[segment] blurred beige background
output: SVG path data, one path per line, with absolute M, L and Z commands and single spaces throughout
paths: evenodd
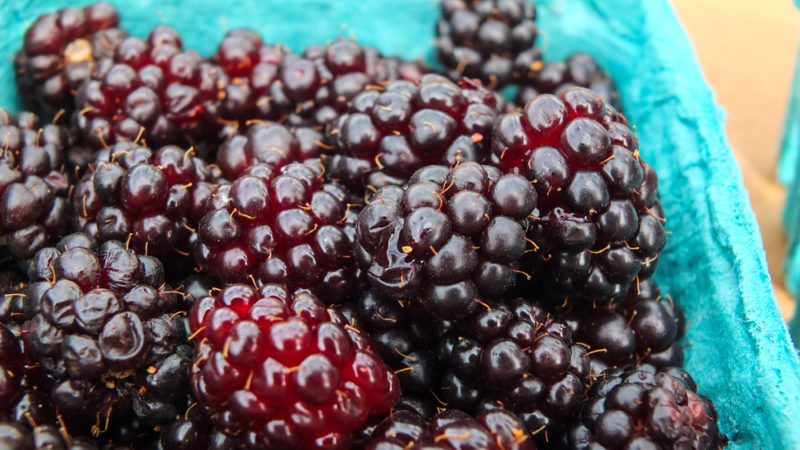
M 693 42 L 705 75 L 717 95 L 717 101 L 727 112 L 726 129 L 736 157 L 742 169 L 746 186 L 761 229 L 770 270 L 780 306 L 785 317 L 790 317 L 794 311 L 794 301 L 786 290 L 782 269 L 786 245 L 786 237 L 782 227 L 781 216 L 785 196 L 784 189 L 776 184 L 775 169 L 800 36 L 800 13 L 791 0 L 672 0 Z

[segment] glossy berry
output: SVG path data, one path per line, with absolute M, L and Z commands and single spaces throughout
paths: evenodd
M 522 112 L 507 114 L 497 120 L 492 144 L 493 162 L 507 172 L 524 174 L 538 191 L 539 215 L 529 228 L 527 237 L 535 243 L 537 249 L 523 266 L 533 272 L 533 282 L 551 291 L 558 304 L 575 301 L 579 305 L 601 304 L 624 297 L 631 286 L 649 278 L 655 270 L 659 253 L 665 245 L 664 216 L 659 200 L 657 175 L 654 169 L 640 158 L 637 136 L 627 126 L 624 118 L 596 94 L 584 88 L 573 88 L 565 91 L 558 97 L 549 94 L 541 95 L 528 102 Z
M 589 373 L 588 349 L 584 346 L 573 342 L 571 330 L 565 321 L 550 314 L 535 301 L 522 299 L 513 300 L 488 306 L 472 319 L 450 331 L 439 342 L 439 358 L 447 367 L 439 394 L 448 407 L 460 408 L 470 412 L 477 412 L 500 407 L 514 411 L 530 430 L 553 429 L 576 413 L 580 407 Z
M 351 438 L 350 433 L 364 424 L 370 414 L 387 412 L 400 395 L 397 378 L 371 349 L 367 338 L 361 331 L 349 325 L 339 313 L 326 308 L 318 298 L 306 290 L 290 291 L 279 285 L 266 285 L 259 292 L 247 285 L 228 285 L 214 297 L 204 297 L 190 311 L 190 326 L 197 344 L 192 372 L 192 386 L 196 399 L 209 413 L 218 428 L 256 447 L 279 448 L 348 448 Z
M 483 162 L 488 156 L 492 128 L 500 111 L 506 107 L 502 98 L 474 83 L 465 81 L 457 85 L 438 75 L 424 75 L 417 83 L 401 81 L 368 88 L 353 99 L 347 114 L 343 114 L 327 134 L 335 147 L 327 158 L 328 178 L 347 185 L 356 195 L 363 195 L 383 186 L 404 184 L 417 169 L 429 164 L 451 165 L 464 161 Z
M 717 416 L 712 403 L 707 397 L 696 393 L 697 387 L 691 376 L 685 370 L 675 367 L 657 369 L 647 365 L 609 370 L 601 381 L 592 389 L 579 417 L 574 422 L 568 434 L 569 449 L 605 448 L 610 449 L 638 448 L 642 449 L 669 448 L 717 449 L 727 444 L 727 438 L 718 429 Z
M 119 142 L 140 142 L 157 147 L 169 144 L 193 146 L 198 153 L 204 154 L 208 148 L 203 144 L 216 134 L 219 125 L 209 112 L 216 110 L 218 101 L 217 86 L 218 68 L 195 52 L 183 50 L 181 39 L 177 32 L 165 26 L 152 30 L 147 40 L 131 37 L 125 39 L 118 45 L 113 58 L 106 61 L 78 91 L 73 122 L 83 139 L 94 148 L 104 148 Z
M 5 236 L 5 244 L 13 257 L 23 260 L 30 258 L 41 248 L 65 233 L 68 229 L 72 210 L 68 198 L 70 187 L 69 176 L 63 172 L 64 150 L 72 144 L 69 132 L 65 127 L 49 124 L 43 126 L 37 116 L 26 111 L 10 116 L 0 108 L 0 216 L 0 235 Z
M 301 287 L 311 289 L 325 302 L 332 303 L 352 293 L 356 274 L 355 263 L 352 253 L 352 239 L 347 229 L 352 227 L 356 216 L 347 203 L 348 195 L 340 186 L 322 182 L 322 168 L 316 159 L 307 163 L 292 163 L 277 171 L 264 164 L 251 166 L 231 184 L 221 186 L 210 201 L 211 209 L 199 223 L 194 255 L 200 267 L 225 282 L 249 282 L 286 284 L 292 289 Z
M 446 409 L 427 420 L 409 411 L 397 411 L 387 418 L 376 427 L 365 449 L 370 450 L 399 450 L 411 448 L 438 449 L 445 450 L 468 449 L 504 450 L 535 450 L 536 446 L 530 436 L 526 427 L 518 417 L 511 412 L 503 409 L 488 410 L 474 418 L 458 409 Z
M 685 326 L 685 320 L 680 306 L 668 296 L 661 296 L 657 285 L 651 280 L 645 280 L 638 288 L 634 286 L 622 305 L 612 309 L 588 310 L 576 313 L 571 323 L 577 340 L 587 344 L 594 350 L 590 357 L 592 374 L 599 375 L 610 367 L 623 367 L 639 363 L 645 363 L 656 367 L 681 366 L 683 362 L 683 347 L 679 341 L 683 334 Z
M 132 414 L 150 426 L 171 422 L 182 410 L 181 402 L 187 387 L 186 374 L 189 358 L 184 319 L 176 311 L 176 293 L 164 286 L 164 268 L 156 258 L 138 254 L 117 241 L 108 241 L 99 246 L 86 234 L 72 234 L 63 239 L 57 246 L 44 248 L 31 260 L 28 270 L 32 283 L 26 292 L 32 315 L 26 325 L 26 340 L 44 372 L 54 381 L 49 396 L 63 418 L 70 423 L 88 423 L 89 427 L 77 430 L 98 435 L 108 431 L 107 422 Z
M 527 0 L 443 0 L 441 6 L 441 16 L 436 26 L 437 59 L 445 66 L 448 75 L 451 79 L 458 80 L 463 76 L 481 79 L 483 83 L 492 88 L 500 88 L 513 81 L 516 66 L 522 65 L 527 66 L 523 61 L 540 60 L 540 50 L 532 47 L 538 33 L 534 22 L 536 14 L 534 3 Z
M 592 90 L 618 111 L 622 111 L 619 94 L 613 79 L 602 69 L 594 58 L 587 53 L 578 52 L 572 54 L 563 62 L 542 63 L 537 61 L 525 65 L 528 67 L 518 67 L 518 71 L 521 75 L 518 90 L 514 102 L 521 107 L 540 94 L 550 94 L 559 95 L 566 90 L 575 87 L 583 87 Z
M 369 334 L 375 351 L 397 375 L 406 401 L 410 401 L 409 408 L 425 416 L 431 416 L 425 411 L 433 409 L 434 405 L 420 407 L 420 401 L 427 399 L 434 401 L 430 391 L 438 388 L 441 378 L 442 367 L 439 363 L 435 343 L 448 328 L 445 322 L 437 320 L 418 308 L 413 308 L 406 302 L 399 302 L 392 298 L 386 297 L 372 289 L 363 293 L 356 302 L 346 304 L 339 308 L 343 315 L 358 327 Z
M 416 172 L 405 187 L 385 187 L 378 191 L 359 215 L 356 225 L 356 257 L 370 284 L 381 293 L 393 299 L 417 300 L 426 310 L 443 319 L 454 320 L 465 318 L 482 306 L 474 300 L 480 297 L 497 297 L 514 285 L 518 262 L 526 251 L 525 231 L 529 217 L 536 207 L 537 195 L 530 183 L 519 175 L 501 175 L 496 168 L 465 162 L 451 169 L 444 166 L 428 166 Z
M 321 154 L 324 137 L 322 133 L 310 127 L 303 127 L 292 129 L 276 122 L 256 122 L 246 127 L 243 132 L 231 135 L 220 147 L 216 156 L 217 164 L 225 178 L 229 180 L 235 180 L 240 176 L 250 167 L 257 164 L 267 165 L 275 171 L 290 163 L 317 158 Z
M 218 177 L 202 159 L 193 156 L 192 152 L 171 145 L 154 149 L 131 143 L 120 143 L 98 153 L 94 163 L 94 170 L 86 174 L 72 192 L 72 204 L 76 213 L 75 228 L 88 234 L 99 241 L 116 240 L 129 243 L 132 248 L 141 253 L 159 255 L 188 254 L 188 238 L 207 209 L 207 202 L 216 186 L 211 184 Z
M 279 67 L 283 58 L 290 54 L 289 50 L 279 45 L 271 45 L 263 43 L 259 34 L 247 29 L 234 29 L 229 31 L 219 45 L 212 59 L 219 69 L 217 81 L 218 96 L 221 100 L 215 113 L 219 122 L 231 126 L 233 131 L 244 125 L 248 120 L 259 119 L 279 119 L 279 113 L 274 110 L 269 99 L 271 86 L 281 77 Z
M 48 450 L 53 449 L 76 450 L 96 450 L 100 447 L 90 439 L 81 437 L 64 436 L 59 428 L 53 425 L 47 425 L 35 426 L 31 429 L 21 425 L 5 422 L 0 422 L 0 441 L 3 448 L 23 450 Z
M 49 117 L 63 109 L 70 113 L 74 107 L 74 92 L 87 80 L 103 59 L 110 58 L 121 41 L 127 36 L 126 32 L 118 28 L 119 16 L 115 8 L 109 4 L 100 2 L 81 8 L 68 8 L 39 16 L 26 31 L 23 40 L 23 45 L 14 59 L 14 67 L 18 89 L 23 100 L 38 111 L 44 111 Z

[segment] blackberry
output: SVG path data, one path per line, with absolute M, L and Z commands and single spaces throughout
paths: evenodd
M 535 23 L 536 10 L 533 2 L 526 0 L 443 0 L 441 4 L 441 16 L 436 25 L 436 45 L 437 57 L 451 79 L 458 80 L 463 76 L 479 79 L 492 89 L 500 88 L 512 82 L 515 77 L 515 66 L 527 67 L 529 62 L 541 60 L 540 50 L 533 47 L 537 34 Z
M 245 281 L 286 284 L 292 289 L 303 287 L 310 289 L 324 301 L 332 303 L 352 293 L 356 274 L 355 263 L 352 253 L 352 239 L 347 229 L 353 226 L 354 215 L 346 202 L 348 195 L 340 186 L 322 182 L 322 170 L 317 159 L 306 164 L 292 163 L 277 171 L 264 164 L 253 165 L 231 184 L 221 186 L 213 196 L 209 212 L 200 221 L 194 254 L 199 266 L 227 283 Z
M 63 152 L 72 142 L 67 128 L 52 124 L 42 125 L 38 117 L 32 113 L 22 112 L 12 116 L 0 109 L 0 160 L 0 236 L 5 236 L 5 244 L 13 257 L 22 260 L 30 258 L 41 248 L 67 231 L 72 211 L 68 198 L 70 183 L 68 175 L 63 172 Z
M 88 79 L 100 60 L 111 57 L 119 43 L 128 35 L 125 31 L 118 28 L 119 16 L 115 8 L 109 4 L 100 2 L 83 8 L 68 8 L 39 16 L 26 31 L 23 40 L 23 46 L 14 58 L 14 67 L 18 89 L 22 99 L 34 109 L 45 112 L 50 117 L 60 110 L 72 111 L 75 91 Z
M 190 450 L 201 449 L 224 450 L 232 450 L 237 448 L 237 444 L 235 438 L 225 434 L 220 431 L 210 427 L 206 420 L 198 419 L 179 419 L 162 429 L 159 434 L 158 442 L 153 448 L 160 450 Z
M 72 194 L 72 204 L 76 212 L 74 228 L 90 235 L 100 242 L 110 240 L 129 241 L 130 246 L 138 252 L 162 256 L 169 255 L 188 255 L 189 237 L 204 214 L 218 174 L 207 168 L 205 162 L 188 151 L 170 145 L 155 149 L 132 143 L 119 143 L 98 153 L 94 165 L 94 169 L 83 177 Z
M 675 367 L 657 369 L 647 365 L 609 370 L 602 381 L 595 385 L 584 406 L 581 415 L 574 422 L 568 434 L 569 448 L 577 449 L 600 448 L 614 449 L 633 448 L 676 448 L 715 449 L 726 445 L 728 439 L 718 429 L 717 416 L 712 403 L 707 397 L 696 393 L 697 387 L 691 376 L 685 370 Z
M 467 162 L 450 169 L 445 166 L 428 166 L 417 171 L 403 188 L 390 186 L 377 191 L 370 202 L 361 212 L 356 223 L 356 257 L 370 284 L 382 294 L 393 299 L 404 299 L 420 303 L 427 311 L 443 319 L 456 320 L 468 317 L 481 306 L 474 300 L 480 297 L 498 297 L 514 285 L 518 262 L 526 251 L 525 228 L 537 202 L 536 192 L 528 181 L 518 175 L 503 175 L 494 167 Z
M 217 164 L 225 178 L 229 180 L 234 180 L 241 176 L 249 167 L 258 164 L 266 164 L 276 171 L 289 163 L 311 159 L 318 158 L 322 149 L 324 136 L 313 128 L 303 127 L 293 130 L 283 125 L 273 122 L 257 122 L 248 126 L 244 132 L 231 135 L 219 148 L 216 157 Z
M 0 422 L 0 449 L 7 450 L 46 450 L 53 449 L 76 450 L 96 450 L 99 448 L 97 444 L 89 439 L 81 437 L 72 438 L 71 436 L 62 434 L 63 431 L 52 425 L 44 425 L 36 426 L 31 429 L 12 423 Z
M 363 196 L 367 189 L 379 188 L 386 185 L 403 185 L 417 169 L 429 164 L 454 164 L 461 161 L 483 162 L 488 156 L 491 132 L 500 111 L 505 109 L 505 103 L 499 95 L 484 89 L 480 85 L 465 81 L 457 85 L 438 75 L 430 74 L 422 77 L 419 82 L 397 81 L 381 86 L 369 87 L 353 99 L 347 113 L 341 116 L 327 134 L 335 148 L 327 158 L 328 177 L 346 185 L 356 194 Z
M 603 304 L 625 297 L 631 285 L 649 278 L 655 270 L 659 253 L 665 245 L 664 219 L 659 200 L 657 175 L 653 168 L 640 158 L 637 136 L 629 129 L 624 118 L 596 94 L 584 88 L 570 88 L 557 97 L 545 93 L 528 102 L 522 112 L 507 114 L 497 120 L 492 143 L 493 162 L 507 172 L 524 174 L 534 185 L 538 194 L 539 217 L 531 222 L 527 237 L 535 243 L 537 249 L 523 265 L 533 272 L 533 282 L 552 292 L 559 303 L 575 301 L 577 305 Z
M 152 31 L 146 41 L 135 37 L 126 38 L 118 45 L 113 58 L 106 61 L 78 91 L 73 122 L 84 141 L 94 148 L 104 148 L 119 142 L 143 142 L 150 146 L 158 147 L 169 144 L 192 146 L 202 155 L 209 150 L 201 143 L 211 141 L 219 126 L 208 112 L 217 110 L 217 86 L 219 68 L 203 59 L 195 51 L 183 51 L 181 39 L 177 32 L 165 26 L 160 26 Z
M 427 420 L 409 411 L 397 411 L 376 427 L 369 442 L 365 448 L 369 450 L 399 450 L 413 448 L 452 450 L 461 449 L 514 450 L 535 450 L 536 446 L 532 440 L 526 427 L 518 417 L 511 412 L 503 409 L 496 409 L 487 411 L 474 418 L 463 412 L 455 409 L 448 409 L 437 414 L 432 418 Z
M 352 39 L 339 38 L 325 46 L 310 46 L 300 55 L 293 54 L 281 46 L 265 45 L 257 33 L 244 29 L 237 29 L 229 32 L 220 44 L 213 59 L 225 73 L 219 79 L 221 103 L 218 111 L 219 121 L 237 128 L 253 119 L 280 122 L 293 127 L 321 127 L 330 123 L 346 110 L 350 100 L 367 86 L 397 79 L 417 80 L 426 69 L 422 65 L 393 58 L 384 58 L 375 48 L 360 45 Z
M 592 90 L 618 111 L 622 111 L 619 94 L 612 78 L 603 70 L 592 56 L 586 53 L 577 52 L 570 55 L 565 62 L 557 62 L 543 63 L 534 61 L 533 64 L 526 64 L 527 68 L 519 66 L 518 71 L 522 74 L 519 88 L 515 98 L 515 103 L 521 107 L 540 94 L 552 94 L 559 95 L 564 91 L 573 87 L 583 87 Z
M 212 60 L 219 68 L 217 87 L 220 100 L 216 114 L 218 122 L 231 126 L 233 131 L 237 130 L 249 120 L 258 119 L 265 120 L 269 119 L 276 120 L 281 117 L 271 108 L 272 104 L 269 99 L 271 86 L 280 76 L 279 66 L 284 57 L 290 54 L 289 50 L 279 45 L 265 45 L 258 33 L 245 29 L 234 29 L 229 31 L 220 43 Z
M 475 413 L 499 407 L 506 408 L 516 413 L 532 433 L 545 430 L 544 436 L 578 411 L 589 376 L 588 348 L 573 341 L 571 330 L 566 322 L 550 314 L 537 302 L 519 298 L 505 302 L 489 305 L 472 319 L 449 331 L 439 342 L 439 359 L 448 369 L 444 374 L 438 398 L 449 408 L 456 408 Z
M 229 285 L 216 295 L 203 298 L 192 308 L 189 319 L 194 341 L 198 342 L 192 367 L 192 387 L 199 404 L 206 408 L 218 428 L 255 447 L 294 448 L 348 448 L 352 431 L 362 425 L 370 414 L 387 412 L 399 396 L 397 378 L 372 350 L 365 335 L 351 325 L 336 311 L 327 309 L 319 299 L 306 290 L 291 291 L 277 285 L 265 285 L 259 292 L 247 285 Z
M 639 363 L 645 363 L 656 367 L 679 366 L 683 364 L 683 349 L 679 341 L 683 334 L 685 325 L 684 317 L 679 305 L 673 302 L 669 296 L 661 297 L 658 286 L 651 279 L 641 283 L 638 291 L 636 286 L 632 287 L 624 303 L 617 308 L 586 311 L 578 314 L 572 327 L 577 339 L 587 344 L 594 350 L 590 358 L 592 374 L 599 375 L 610 367 L 623 367 Z
M 421 405 L 420 400 L 431 398 L 431 390 L 438 387 L 441 377 L 442 368 L 439 363 L 435 345 L 430 343 L 439 341 L 448 324 L 433 319 L 417 308 L 410 308 L 404 303 L 384 297 L 374 290 L 368 290 L 361 295 L 358 301 L 346 304 L 339 310 L 355 325 L 369 334 L 374 349 L 384 362 L 393 369 L 399 380 L 404 396 L 412 409 L 425 416 L 430 415 L 423 413 L 431 408 Z
M 273 85 L 270 103 L 275 111 L 280 111 L 286 123 L 295 126 L 305 125 L 322 126 L 330 124 L 346 111 L 352 99 L 368 86 L 392 80 L 382 78 L 393 75 L 382 62 L 382 57 L 376 48 L 361 45 L 352 39 L 338 38 L 325 46 L 317 45 L 306 48 L 301 57 L 285 58 L 280 68 L 281 72 L 280 82 Z
M 118 241 L 108 241 L 99 246 L 86 234 L 72 234 L 63 239 L 57 246 L 41 249 L 29 264 L 29 275 L 32 281 L 26 300 L 30 305 L 32 316 L 26 324 L 26 343 L 52 382 L 49 397 L 71 430 L 90 431 L 95 435 L 103 434 L 116 419 L 133 415 L 147 425 L 153 426 L 171 422 L 180 412 L 188 387 L 186 374 L 191 352 L 187 342 L 185 320 L 178 314 L 176 293 L 164 287 L 164 268 L 157 259 L 134 252 Z

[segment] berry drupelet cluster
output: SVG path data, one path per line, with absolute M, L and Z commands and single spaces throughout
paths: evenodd
M 137 142 L 142 139 L 147 145 L 159 147 L 168 144 L 195 145 L 201 154 L 206 147 L 202 144 L 215 135 L 217 125 L 208 112 L 215 110 L 218 100 L 217 67 L 207 62 L 196 52 L 184 50 L 180 34 L 164 25 L 152 30 L 146 41 L 135 37 L 128 37 L 118 44 L 113 57 L 106 60 L 78 90 L 73 122 L 83 140 L 96 149 L 103 148 L 118 142 Z
M 617 110 L 621 111 L 620 98 L 615 83 L 592 56 L 587 53 L 579 52 L 570 55 L 564 62 L 554 62 L 534 64 L 526 70 L 519 69 L 522 74 L 519 84 L 520 85 L 515 98 L 515 104 L 522 107 L 530 100 L 541 94 L 548 94 L 560 95 L 563 91 L 575 87 L 585 87 L 596 93 Z
M 318 158 L 322 150 L 323 136 L 321 132 L 309 127 L 300 127 L 293 130 L 286 126 L 275 122 L 259 122 L 247 126 L 243 132 L 234 134 L 222 143 L 216 155 L 217 165 L 226 179 L 234 180 L 240 176 L 251 166 L 262 164 L 277 170 L 290 163 Z
M 477 78 L 492 89 L 503 87 L 518 78 L 517 67 L 521 66 L 527 68 L 532 63 L 541 59 L 540 50 L 533 45 L 537 35 L 537 29 L 534 22 L 536 14 L 534 3 L 527 0 L 443 0 L 441 4 L 441 16 L 436 25 L 436 47 L 438 60 L 445 66 L 447 75 L 456 81 L 462 77 Z
M 562 304 L 574 301 L 584 306 L 617 300 L 625 296 L 631 286 L 650 277 L 655 269 L 659 253 L 665 245 L 664 215 L 659 202 L 657 174 L 654 169 L 640 158 L 637 136 L 627 126 L 625 118 L 593 92 L 583 88 L 571 88 L 557 96 L 546 94 L 529 101 L 521 112 L 501 116 L 495 127 L 492 145 L 494 163 L 507 172 L 524 174 L 538 191 L 539 216 L 528 230 L 527 236 L 539 248 L 523 266 L 533 272 L 534 282 L 549 290 Z
M 594 387 L 580 415 L 568 433 L 568 448 L 575 449 L 601 448 L 612 449 L 634 448 L 641 449 L 670 448 L 716 449 L 726 444 L 727 438 L 719 432 L 716 413 L 709 399 L 697 392 L 697 387 L 691 376 L 684 370 L 676 367 L 656 369 L 651 366 L 643 366 L 609 370 Z
M 448 369 L 443 378 L 440 396 L 443 403 L 450 407 L 463 409 L 474 413 L 500 407 L 514 411 L 531 431 L 546 431 L 541 435 L 545 438 L 565 420 L 574 415 L 581 406 L 585 386 L 589 380 L 589 363 L 586 347 L 573 341 L 571 330 L 565 321 L 551 315 L 537 302 L 525 299 L 515 299 L 490 306 L 471 319 L 452 329 L 441 339 L 439 357 Z
M 163 256 L 173 254 L 187 254 L 194 229 L 206 211 L 210 196 L 215 188 L 219 175 L 191 151 L 170 145 L 155 149 L 132 143 L 119 143 L 98 153 L 91 171 L 84 176 L 72 192 L 72 204 L 76 213 L 74 228 L 90 235 L 99 241 L 118 240 L 127 243 L 138 252 Z
M 52 124 L 43 125 L 38 117 L 32 113 L 22 112 L 11 116 L 0 108 L 0 235 L 5 235 L 5 244 L 13 257 L 23 260 L 30 258 L 51 240 L 67 232 L 72 213 L 72 209 L 68 197 L 70 189 L 69 176 L 63 170 L 64 153 L 71 144 L 70 132 L 66 128 Z
M 30 309 L 30 320 L 26 322 L 25 339 L 42 370 L 51 379 L 50 398 L 63 420 L 77 430 L 91 431 L 95 436 L 103 434 L 116 419 L 132 415 L 149 426 L 172 422 L 182 411 L 188 387 L 186 373 L 191 353 L 186 340 L 186 322 L 178 312 L 179 303 L 175 293 L 164 286 L 164 269 L 159 259 L 135 253 L 119 241 L 108 241 L 99 246 L 86 234 L 72 234 L 61 240 L 57 246 L 44 248 L 31 260 L 28 270 L 32 283 L 25 290 Z
M 356 276 L 355 262 L 352 250 L 352 229 L 356 214 L 351 213 L 346 191 L 339 185 L 323 182 L 320 162 L 314 159 L 306 164 L 297 162 L 289 164 L 278 170 L 264 164 L 251 165 L 233 183 L 220 186 L 209 201 L 209 211 L 199 223 L 194 255 L 201 268 L 225 282 L 249 282 L 286 284 L 291 288 L 308 288 L 330 304 L 352 294 Z
M 498 116 L 505 108 L 505 102 L 499 95 L 483 88 L 478 84 L 466 81 L 456 84 L 439 75 L 431 74 L 422 77 L 419 82 L 397 81 L 381 86 L 370 87 L 353 99 L 347 113 L 342 115 L 327 134 L 335 147 L 327 157 L 328 177 L 349 187 L 355 195 L 363 195 L 370 190 L 388 185 L 403 185 L 417 169 L 429 164 L 451 165 L 463 161 L 483 162 L 487 159 L 492 128 Z
M 369 415 L 387 412 L 400 395 L 397 378 L 372 350 L 367 337 L 347 322 L 341 314 L 325 307 L 321 300 L 306 290 L 290 291 L 279 285 L 266 285 L 258 291 L 251 286 L 234 284 L 198 301 L 189 313 L 192 337 L 197 343 L 191 381 L 195 396 L 202 407 L 207 408 L 211 419 L 220 430 L 256 447 L 281 448 L 348 448 L 352 432 L 363 424 Z
M 639 363 L 645 363 L 656 367 L 681 366 L 683 362 L 683 348 L 679 340 L 683 335 L 686 323 L 680 306 L 668 296 L 661 296 L 658 286 L 651 280 L 645 280 L 638 286 L 633 286 L 624 302 L 616 308 L 584 311 L 569 314 L 567 319 L 578 340 L 589 345 L 594 351 L 590 357 L 592 374 L 601 374 L 610 367 L 623 367 Z
M 419 303 L 423 308 L 442 319 L 456 320 L 468 317 L 480 307 L 477 298 L 499 296 L 514 285 L 518 261 L 525 255 L 527 243 L 525 235 L 529 217 L 536 207 L 537 193 L 523 176 L 511 174 L 503 175 L 493 167 L 465 161 L 451 169 L 445 166 L 428 166 L 416 172 L 405 187 L 385 187 L 375 193 L 370 202 L 361 212 L 356 223 L 356 257 L 371 286 L 392 299 L 403 299 Z
M 23 40 L 23 46 L 14 59 L 14 67 L 18 89 L 22 99 L 35 109 L 42 110 L 50 117 L 62 109 L 69 113 L 74 107 L 74 94 L 98 66 L 99 61 L 112 57 L 117 45 L 128 36 L 125 31 L 118 28 L 119 14 L 113 6 L 101 2 L 82 8 L 68 8 L 39 16 L 26 31 Z
M 397 411 L 380 423 L 374 430 L 371 438 L 364 448 L 368 450 L 400 450 L 412 448 L 419 448 L 441 450 L 470 449 L 503 450 L 535 450 L 536 446 L 530 436 L 525 426 L 519 418 L 509 411 L 499 408 L 486 411 L 475 418 L 457 409 L 449 409 L 438 413 L 430 419 L 426 419 L 412 412 L 404 410 Z
M 394 371 L 398 378 L 404 396 L 409 400 L 412 396 L 417 399 L 435 401 L 430 392 L 439 387 L 443 368 L 439 363 L 436 344 L 448 327 L 447 323 L 435 319 L 421 309 L 408 307 L 405 302 L 399 301 L 383 296 L 374 289 L 370 289 L 362 294 L 355 304 L 346 304 L 339 308 L 343 315 L 360 329 L 369 334 L 375 351 Z M 422 410 L 434 409 L 429 407 L 414 408 L 426 417 Z

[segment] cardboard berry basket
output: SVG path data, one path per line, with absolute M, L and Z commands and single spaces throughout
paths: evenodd
M 798 57 L 786 118 L 777 173 L 779 181 L 787 187 L 786 204 L 784 212 L 784 224 L 789 240 L 784 268 L 788 290 L 797 298 L 800 288 L 800 183 L 798 175 L 800 171 L 800 57 Z M 800 345 L 800 314 L 796 311 L 790 325 L 790 329 L 796 345 Z M 800 0 L 795 0 L 796 5 L 800 8 Z
M 742 183 L 741 175 L 723 131 L 722 114 L 701 72 L 692 47 L 670 4 L 665 0 L 538 0 L 539 45 L 544 46 L 546 59 L 562 58 L 579 49 L 593 54 L 617 81 L 627 119 L 637 126 L 641 155 L 657 169 L 668 233 L 667 249 L 659 256 L 658 282 L 683 306 L 689 323 L 685 340 L 687 366 L 701 388 L 717 405 L 721 427 L 731 440 L 731 448 L 800 448 L 800 364 L 778 309 L 767 270 L 759 232 Z M 433 60 L 433 34 L 438 5 L 434 0 L 243 0 L 236 2 L 210 1 L 143 0 L 130 2 L 116 1 L 124 25 L 132 34 L 144 37 L 151 28 L 164 22 L 181 32 L 185 46 L 210 55 L 227 29 L 244 26 L 259 30 L 267 42 L 286 43 L 295 50 L 345 34 L 378 47 L 384 54 Z M 0 104 L 13 111 L 17 106 L 11 62 L 24 30 L 38 14 L 74 3 L 67 0 L 6 0 L 0 10 L 1 48 L 7 62 L 0 66 Z M 82 6 L 87 0 L 72 0 Z

